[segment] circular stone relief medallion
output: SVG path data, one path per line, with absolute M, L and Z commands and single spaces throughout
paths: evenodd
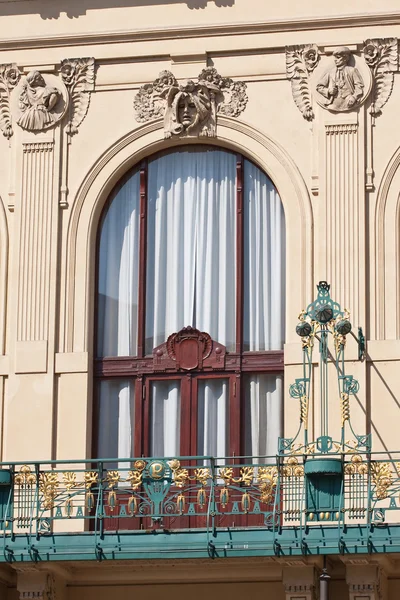
M 38 132 L 51 128 L 62 119 L 67 109 L 68 103 L 68 94 L 64 84 L 59 78 L 54 75 L 33 70 L 21 77 L 20 82 L 13 91 L 11 100 L 14 117 L 19 126 L 27 131 Z

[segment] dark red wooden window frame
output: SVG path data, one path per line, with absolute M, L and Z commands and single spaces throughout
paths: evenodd
M 283 375 L 284 363 L 283 350 L 273 351 L 243 351 L 244 257 L 244 231 L 243 186 L 244 156 L 236 154 L 236 258 L 236 337 L 235 352 L 226 353 L 229 358 L 222 369 L 216 372 L 192 371 L 190 373 L 172 372 L 162 375 L 154 370 L 152 354 L 145 356 L 146 297 L 146 283 L 147 263 L 146 259 L 147 239 L 148 163 L 154 156 L 142 161 L 139 168 L 140 186 L 139 263 L 138 316 L 138 329 L 137 356 L 95 358 L 94 365 L 95 386 L 93 456 L 97 454 L 98 436 L 97 426 L 98 420 L 98 381 L 116 378 L 133 381 L 135 388 L 135 426 L 132 452 L 132 456 L 146 456 L 149 452 L 149 413 L 150 409 L 149 384 L 150 380 L 181 380 L 181 439 L 180 443 L 181 455 L 197 455 L 197 382 L 199 378 L 229 378 L 229 447 L 231 456 L 239 456 L 243 453 L 244 439 L 244 421 L 241 417 L 244 411 L 243 376 L 247 373 L 259 374 L 266 373 Z M 120 182 L 112 193 L 103 210 L 103 217 L 119 190 L 131 174 L 132 169 Z M 96 275 L 96 294 L 98 289 L 99 246 L 102 220 L 101 218 L 97 241 Z M 96 303 L 95 351 L 97 351 L 97 321 L 98 315 Z M 208 149 L 216 149 L 212 145 Z

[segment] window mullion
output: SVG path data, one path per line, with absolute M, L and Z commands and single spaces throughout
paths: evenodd
M 142 358 L 145 354 L 145 341 L 146 297 L 146 279 L 147 263 L 146 258 L 147 252 L 147 208 L 148 200 L 147 196 L 148 184 L 148 163 L 146 159 L 141 165 L 140 170 L 140 236 L 139 259 L 139 273 L 138 306 L 138 356 Z
M 243 264 L 244 260 L 243 253 L 244 249 L 243 236 L 244 227 L 243 222 L 243 157 L 237 154 L 236 171 L 236 353 L 242 353 L 243 337 Z

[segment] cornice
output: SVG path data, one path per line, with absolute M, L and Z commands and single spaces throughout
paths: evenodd
M 158 28 L 118 31 L 112 31 L 97 33 L 65 34 L 50 36 L 17 37 L 0 40 L 0 50 L 9 50 L 30 49 L 48 47 L 64 47 L 86 45 L 97 45 L 111 43 L 138 42 L 143 41 L 158 41 L 164 39 L 178 39 L 243 35 L 267 34 L 294 31 L 311 31 L 327 29 L 339 29 L 356 27 L 400 25 L 400 11 L 364 14 L 355 14 L 327 17 L 311 17 L 231 24 L 232 23 L 201 26 L 186 26 L 170 28 Z

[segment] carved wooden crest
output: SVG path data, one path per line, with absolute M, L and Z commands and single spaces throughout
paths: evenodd
M 210 335 L 189 326 L 184 328 L 179 332 L 168 337 L 167 344 L 167 351 L 169 356 L 177 362 L 177 367 L 187 370 L 191 370 L 202 367 L 203 360 L 210 355 L 212 348 L 212 341 Z
M 154 370 L 168 371 L 175 370 L 183 370 L 187 371 L 201 369 L 206 369 L 223 368 L 225 363 L 226 347 L 214 341 L 208 333 L 202 332 L 195 328 L 188 326 L 173 334 L 168 337 L 167 342 L 154 349 L 153 354 L 153 366 Z

